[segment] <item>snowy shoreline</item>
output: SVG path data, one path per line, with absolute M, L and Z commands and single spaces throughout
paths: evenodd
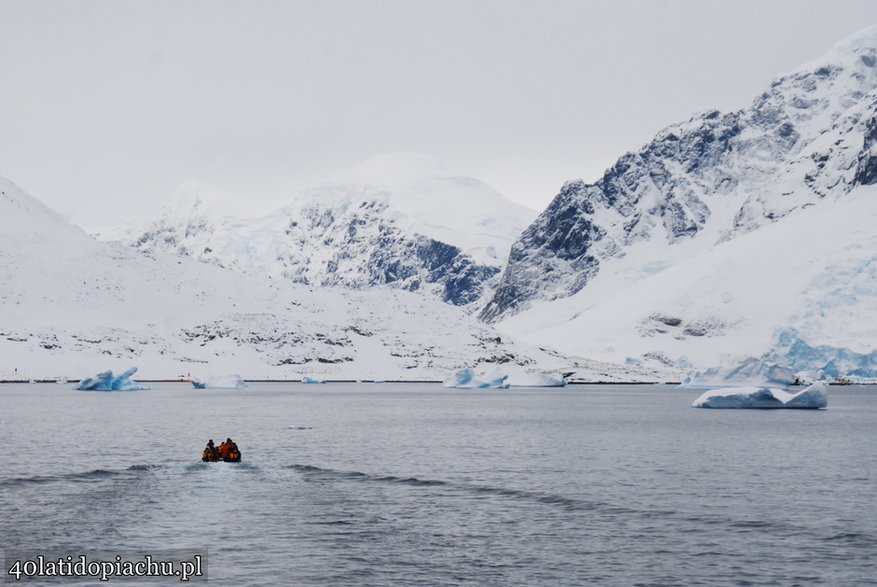
M 442 380 L 392 379 L 373 380 L 369 379 L 322 379 L 322 383 L 331 384 L 441 384 Z M 681 385 L 679 381 L 670 382 L 658 381 L 580 381 L 572 380 L 567 381 L 567 385 L 659 385 L 671 387 Z M 0 384 L 60 384 L 56 379 L 2 379 Z M 301 379 L 246 379 L 247 383 L 265 383 L 302 384 Z M 141 383 L 191 383 L 190 379 L 141 379 L 136 380 Z M 851 382 L 847 383 L 831 382 L 825 384 L 833 387 L 856 386 L 870 386 L 877 385 L 877 382 Z M 77 384 L 83 380 L 70 378 L 65 381 L 69 384 Z M 794 387 L 803 388 L 807 385 L 795 385 Z

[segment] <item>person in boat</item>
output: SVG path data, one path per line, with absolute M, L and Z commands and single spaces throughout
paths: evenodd
M 215 462 L 220 460 L 220 454 L 219 450 L 215 447 L 213 439 L 209 439 L 207 444 L 205 448 L 202 453 L 202 462 Z
M 225 441 L 223 441 L 218 450 L 220 459 L 224 461 L 228 456 L 228 452 L 230 449 L 231 439 L 229 438 Z
M 222 458 L 226 462 L 239 462 L 241 459 L 241 454 L 239 449 L 235 442 L 229 438 L 226 442 L 228 449 L 226 455 Z

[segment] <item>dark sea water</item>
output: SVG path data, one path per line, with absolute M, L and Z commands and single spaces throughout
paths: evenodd
M 666 386 L 574 386 L 561 390 L 464 391 L 423 384 L 345 385 L 253 384 L 246 391 L 195 390 L 186 384 L 155 384 L 149 392 L 76 392 L 70 385 L 0 385 L 0 441 L 4 455 L 0 478 L 0 548 L 7 550 L 95 551 L 209 550 L 209 581 L 217 585 L 877 585 L 877 387 L 832 387 L 827 410 L 702 410 L 688 407 L 699 393 Z M 242 464 L 201 464 L 199 454 L 208 437 L 219 440 L 234 437 L 244 454 Z

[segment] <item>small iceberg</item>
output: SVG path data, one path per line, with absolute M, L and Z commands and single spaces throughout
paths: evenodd
M 566 381 L 564 377 L 560 374 L 531 373 L 510 374 L 508 381 L 511 387 L 566 387 Z
M 562 374 L 532 372 L 517 372 L 507 373 L 497 370 L 484 374 L 476 374 L 473 369 L 467 368 L 455 372 L 443 382 L 444 387 L 468 389 L 477 388 L 496 388 L 503 389 L 511 387 L 563 387 L 567 384 Z
M 764 387 L 728 387 L 707 391 L 692 403 L 692 407 L 720 409 L 819 409 L 827 407 L 827 396 L 825 383 L 817 382 L 797 393 L 793 393 L 779 389 Z
M 469 368 L 465 368 L 455 372 L 443 382 L 443 387 L 464 389 L 485 388 L 491 388 L 504 389 L 509 387 L 508 379 L 508 375 L 482 376 L 476 376 L 474 370 Z
M 130 377 L 137 371 L 137 367 L 134 367 L 115 377 L 111 370 L 100 373 L 93 377 L 84 379 L 74 388 L 78 390 L 101 391 L 132 391 L 145 390 L 150 389 L 130 380 Z
M 323 384 L 326 382 L 323 380 L 307 377 L 303 377 L 301 381 L 301 383 L 306 384 Z
M 204 380 L 193 378 L 191 382 L 196 389 L 243 389 L 247 387 L 246 382 L 237 374 L 230 374 L 226 375 L 211 376 Z

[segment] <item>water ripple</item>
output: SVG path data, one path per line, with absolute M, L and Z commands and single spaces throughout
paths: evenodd
M 595 501 L 542 492 L 475 484 L 389 475 L 377 475 L 356 471 L 344 471 L 303 464 L 293 464 L 286 467 L 313 477 L 375 483 L 384 483 L 429 488 L 437 487 L 452 491 L 474 495 L 489 495 L 533 502 L 558 507 L 566 511 L 593 512 L 616 517 L 634 517 L 640 524 L 644 518 L 667 522 L 671 518 L 683 524 L 676 530 L 683 533 L 704 533 L 709 526 L 717 526 L 733 531 L 745 533 L 759 531 L 787 538 L 806 535 L 828 542 L 843 542 L 855 547 L 872 548 L 877 544 L 875 535 L 863 533 L 844 532 L 826 536 L 815 535 L 813 530 L 801 525 L 757 519 L 737 519 L 731 516 L 716 515 L 704 516 L 685 514 L 671 510 L 635 508 L 602 501 Z M 706 550 L 689 554 L 696 557 L 717 556 L 723 553 L 712 550 Z M 334 523 L 347 523 L 340 521 Z
M 0 480 L 0 487 L 14 487 L 22 485 L 41 484 L 63 481 L 80 482 L 86 482 L 106 479 L 121 476 L 131 476 L 137 473 L 160 467 L 160 465 L 133 465 L 125 469 L 98 469 L 82 472 L 75 472 L 53 475 L 41 475 L 26 477 L 19 477 Z

